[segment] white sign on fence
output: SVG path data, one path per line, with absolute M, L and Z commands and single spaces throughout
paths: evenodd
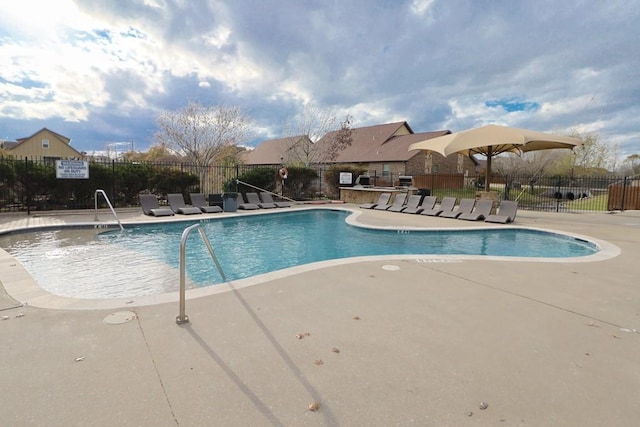
M 348 172 L 340 172 L 339 177 L 339 184 L 343 185 L 341 184 L 351 185 L 353 181 L 352 180 L 352 173 Z
M 61 179 L 89 179 L 89 166 L 88 161 L 74 160 L 56 160 L 56 178 Z

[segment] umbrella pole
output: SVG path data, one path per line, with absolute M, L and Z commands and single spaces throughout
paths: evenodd
M 487 163 L 486 167 L 485 188 L 485 192 L 489 192 L 490 190 L 490 180 L 491 172 L 492 150 L 492 146 L 489 146 L 487 152 Z

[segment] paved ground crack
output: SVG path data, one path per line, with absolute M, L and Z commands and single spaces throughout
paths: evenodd
M 624 328 L 624 326 L 605 320 L 560 306 L 541 300 L 525 295 L 488 284 L 480 282 L 446 271 L 440 270 L 431 266 L 428 267 L 432 270 L 460 280 L 500 292 L 524 299 L 572 314 L 586 319 L 593 320 L 618 328 Z
M 179 426 L 179 422 L 173 408 L 161 376 L 156 362 L 148 342 L 138 315 L 136 313 L 136 319 L 146 347 L 153 365 L 155 372 L 168 405 L 170 411 L 176 425 Z

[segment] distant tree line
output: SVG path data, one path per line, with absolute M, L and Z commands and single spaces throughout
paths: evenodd
M 521 155 L 509 154 L 496 158 L 493 170 L 503 176 L 527 174 L 538 178 L 553 176 L 603 176 L 615 173 L 622 175 L 640 175 L 640 154 L 628 155 L 622 162 L 618 160 L 617 147 L 604 143 L 596 133 L 581 133 L 574 131 L 569 135 L 583 141 L 582 145 L 571 150 L 548 150 L 529 152 Z

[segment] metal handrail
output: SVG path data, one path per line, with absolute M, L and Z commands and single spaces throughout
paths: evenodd
M 97 199 L 98 194 L 102 194 L 119 226 L 121 230 L 125 230 L 117 215 L 111 203 L 104 190 L 100 189 L 97 189 L 94 194 L 95 206 L 95 214 L 94 221 L 98 221 L 98 197 Z
M 237 179 L 235 184 L 242 184 L 260 191 L 265 192 L 288 201 L 295 203 L 297 203 L 297 201 L 293 199 L 287 197 L 283 195 L 280 195 L 271 191 L 267 190 Z
M 224 282 L 227 282 L 226 277 L 210 243 L 206 235 L 204 230 L 200 224 L 194 224 L 183 231 L 181 239 L 180 250 L 180 291 L 179 314 L 176 318 L 176 323 L 180 325 L 189 322 L 189 318 L 185 313 L 186 275 L 185 271 L 186 247 L 186 242 L 191 231 L 197 228 Z

